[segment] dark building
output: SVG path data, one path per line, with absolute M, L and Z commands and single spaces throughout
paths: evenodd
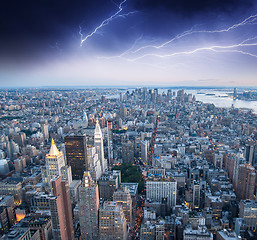
M 52 239 L 52 229 L 51 216 L 48 215 L 44 213 L 29 213 L 31 214 L 27 214 L 25 218 L 23 218 L 20 222 L 22 227 L 29 227 L 30 231 L 34 232 L 38 231 L 39 232 L 40 240 L 48 240 Z
M 122 161 L 123 163 L 127 163 L 131 164 L 134 163 L 134 141 L 129 141 L 131 140 L 122 142 Z
M 99 191 L 99 197 L 106 200 L 106 199 L 111 200 L 116 189 L 118 189 L 120 185 L 121 181 L 121 172 L 118 170 L 114 170 L 111 172 L 105 172 L 98 181 Z
M 57 240 L 73 240 L 74 238 L 74 234 L 73 223 L 71 203 L 69 186 L 67 181 L 61 179 L 61 177 L 56 177 L 52 182 L 52 192 L 53 196 L 51 197 L 50 198 L 50 208 L 52 221 L 53 235 L 54 239 Z
M 0 234 L 4 234 L 4 233 L 8 232 L 8 231 L 13 224 L 14 226 L 15 220 L 13 212 L 13 208 L 11 207 L 10 207 L 1 206 L 0 209 Z
M 255 198 L 254 193 L 255 187 L 255 183 L 256 177 L 255 168 L 250 165 L 251 164 L 240 164 L 238 168 L 238 174 L 237 183 L 236 194 L 238 199 L 240 200 L 247 199 L 254 200 Z
M 73 179 L 80 180 L 82 179 L 84 172 L 84 171 L 88 171 L 87 152 L 87 147 L 86 136 L 68 136 L 64 138 L 65 142 L 65 150 L 66 154 L 67 164 L 71 166 Z
M 256 152 L 256 148 L 254 142 L 248 142 L 245 147 L 245 157 L 247 162 L 253 166 L 257 163 L 255 163 L 256 159 L 254 158 L 256 158 L 255 154 Z

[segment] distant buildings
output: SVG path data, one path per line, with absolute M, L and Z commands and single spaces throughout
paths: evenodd
M 0 171 L 2 179 L 0 183 L 0 231 L 6 236 L 0 236 L 1 239 L 37 239 L 50 240 L 53 234 L 54 239 L 131 239 L 138 238 L 142 240 L 189 239 L 216 240 L 227 239 L 257 239 L 256 173 L 257 151 L 257 115 L 247 109 L 227 108 L 218 108 L 213 104 L 202 103 L 183 90 L 135 88 L 137 89 L 78 89 L 24 90 L 10 91 L 6 89 L 0 92 Z M 130 179 L 130 171 L 124 171 L 124 179 L 121 179 L 121 171 L 113 171 L 111 167 L 120 165 L 126 163 L 121 169 L 129 163 L 135 165 L 137 179 Z M 241 94 L 241 90 L 234 95 L 239 99 L 248 98 L 255 99 L 257 95 L 255 91 Z M 149 151 L 149 145 L 152 135 L 155 142 Z M 150 152 L 152 165 L 146 167 Z M 199 90 L 199 94 L 209 95 L 207 90 Z M 49 137 L 54 138 L 59 147 L 53 141 L 49 143 Z M 107 154 L 110 165 L 106 162 Z

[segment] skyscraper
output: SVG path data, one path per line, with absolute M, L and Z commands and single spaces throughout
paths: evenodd
M 134 141 L 127 140 L 129 141 L 124 140 L 122 143 L 122 162 L 125 163 L 133 164 L 134 163 L 135 149 L 134 145 L 135 145 Z
M 90 172 L 84 172 L 84 175 L 82 180 L 82 184 L 79 188 L 79 217 L 82 239 L 92 240 L 97 239 L 98 235 L 98 216 L 99 202 L 99 198 L 98 185 L 91 179 Z
M 96 152 L 96 148 L 92 146 L 88 146 L 87 149 L 88 168 L 88 171 L 90 171 L 91 176 L 93 180 L 97 181 L 101 176 L 102 174 L 101 170 L 101 166 L 98 154 Z
M 245 154 L 246 162 L 247 162 L 253 166 L 254 166 L 255 162 L 255 154 L 254 154 L 256 150 L 255 150 L 256 148 L 254 144 L 254 142 L 250 141 L 246 144 L 245 149 Z
M 44 138 L 44 139 L 48 139 L 49 138 L 49 134 L 48 125 L 47 123 L 43 123 L 42 125 L 41 123 L 41 130 L 43 134 Z
M 57 240 L 73 240 L 74 238 L 74 233 L 72 215 L 72 211 L 70 197 L 69 187 L 67 181 L 61 179 L 61 177 L 56 177 L 58 178 L 53 179 L 51 183 L 52 185 L 52 195 L 50 198 L 50 208 L 52 221 L 53 235 L 54 239 Z
M 49 187 L 51 187 L 51 180 L 57 177 L 57 176 L 61 176 L 63 180 L 67 180 L 69 185 L 72 181 L 71 171 L 71 167 L 66 165 L 65 162 L 63 152 L 58 150 L 53 139 L 52 140 L 51 147 L 49 153 L 50 154 L 46 154 L 46 165 L 40 169 L 42 169 L 42 178 L 44 183 Z
M 63 153 L 61 151 L 59 152 L 57 148 L 53 139 L 52 138 L 51 147 L 49 153 L 50 154 L 46 154 L 46 180 L 50 187 L 50 184 L 51 180 L 58 176 L 61 176 L 61 168 L 65 166 L 65 162 Z
M 255 168 L 253 167 L 249 164 L 240 164 L 238 168 L 237 185 L 237 189 L 236 194 L 239 200 L 247 199 L 254 200 L 255 179 L 256 177 Z
M 127 224 L 131 224 L 132 218 L 132 201 L 131 196 L 126 186 L 121 188 L 120 188 L 114 192 L 113 197 L 113 201 L 114 201 L 121 204 L 123 209 L 123 211 L 125 215 Z
M 67 136 L 64 138 L 65 144 L 65 150 L 66 154 L 67 164 L 71 166 L 72 174 L 73 179 L 80 180 L 82 179 L 84 172 L 88 170 L 87 151 L 87 149 L 86 136 L 82 135 L 84 136 Z
M 194 181 L 193 186 L 193 204 L 194 208 L 199 208 L 200 206 L 200 186 L 198 182 Z
M 102 173 L 107 169 L 107 163 L 105 158 L 104 157 L 104 153 L 103 138 L 101 129 L 97 118 L 96 123 L 96 125 L 94 135 L 94 145 L 98 154 L 100 161 L 101 165 L 101 169 Z

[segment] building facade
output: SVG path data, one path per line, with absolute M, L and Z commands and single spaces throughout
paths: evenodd
M 64 138 L 65 144 L 65 148 L 67 163 L 70 167 L 71 165 L 72 175 L 73 179 L 77 180 L 81 180 L 85 171 L 88 171 L 87 151 L 87 147 L 86 136 L 82 135 L 84 136 L 67 136 Z
M 99 197 L 98 186 L 92 179 L 90 175 L 90 172 L 85 172 L 82 180 L 82 184 L 79 188 L 79 219 L 82 238 L 83 239 L 92 240 L 97 239 L 98 235 L 98 219 L 99 201 Z
M 101 167 L 101 171 L 102 173 L 106 170 L 108 166 L 107 167 L 107 162 L 105 158 L 104 157 L 104 152 L 103 139 L 102 132 L 100 127 L 99 122 L 100 121 L 96 120 L 96 125 L 94 135 L 94 146 L 98 155 L 100 162 Z
M 55 240 L 73 240 L 74 238 L 74 232 L 73 225 L 72 212 L 70 196 L 69 187 L 67 183 L 67 181 L 61 179 L 61 177 L 56 177 L 58 178 L 53 179 L 51 183 L 52 185 L 52 195 L 50 198 L 50 207 L 52 223 L 53 232 L 53 236 Z
M 256 177 L 255 168 L 253 167 L 249 164 L 240 164 L 238 168 L 237 184 L 236 193 L 238 199 L 240 200 L 247 199 L 254 200 L 254 196 L 255 182 Z
M 127 188 L 125 187 L 121 187 L 123 188 L 120 188 L 116 191 L 114 192 L 113 197 L 113 201 L 114 201 L 121 204 L 126 218 L 127 224 L 131 224 L 132 220 L 132 201 L 131 196 Z
M 110 201 L 105 201 L 103 207 L 99 209 L 99 234 L 100 240 L 116 240 L 114 239 L 126 240 L 127 236 L 127 229 L 126 225 L 127 225 L 125 216 L 123 212 L 121 204 L 116 203 L 118 202 Z
M 169 179 L 162 180 L 156 181 L 146 181 L 146 198 L 151 200 L 154 201 L 161 202 L 163 198 L 167 198 L 167 204 L 169 208 L 174 207 L 176 204 L 176 198 L 177 184 L 175 180 L 171 178 Z

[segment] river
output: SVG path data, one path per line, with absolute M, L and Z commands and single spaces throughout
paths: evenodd
M 186 94 L 187 93 L 191 93 L 195 96 L 197 101 L 200 101 L 204 103 L 212 103 L 217 107 L 230 108 L 233 104 L 235 108 L 248 109 L 254 110 L 252 111 L 257 114 L 257 101 L 234 100 L 233 101 L 233 97 L 229 94 L 227 93 L 232 93 L 233 90 L 229 91 L 217 90 L 206 89 L 198 90 L 189 90 L 185 89 Z

